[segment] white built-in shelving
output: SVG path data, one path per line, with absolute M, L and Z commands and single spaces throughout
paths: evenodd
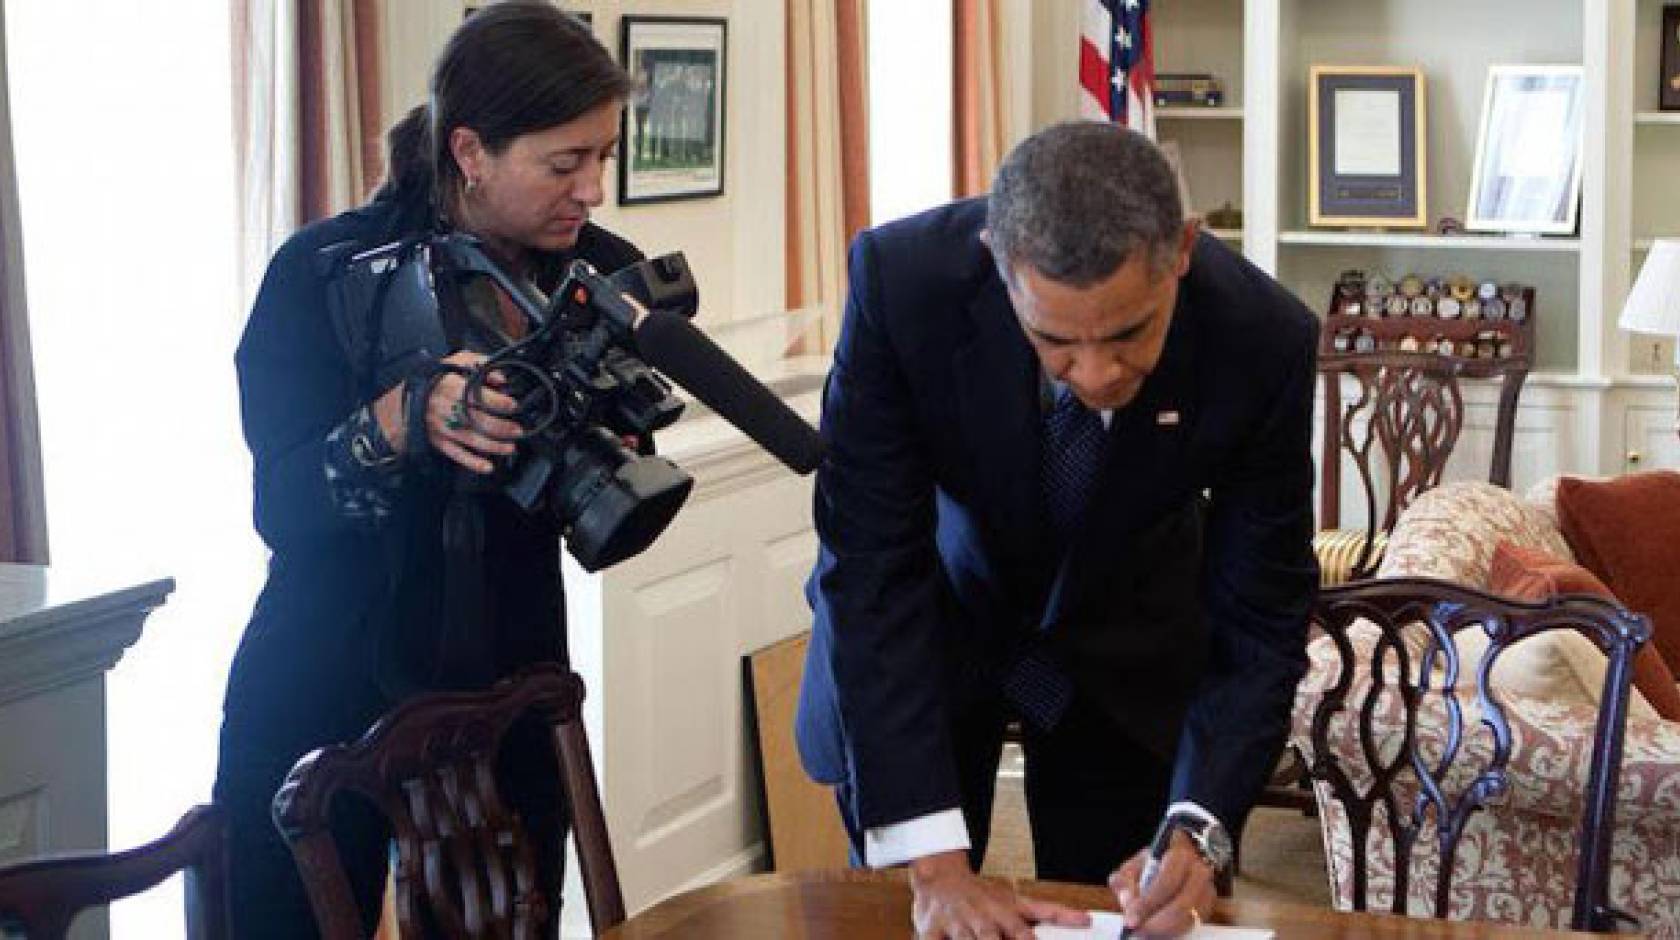
M 1576 253 L 1580 251 L 1580 238 L 1483 235 L 1440 235 L 1420 233 L 1323 230 L 1292 230 L 1278 233 L 1279 244 L 1334 247 L 1413 248 L 1450 251 L 1527 252 Z
M 1241 107 L 1217 106 L 1163 106 L 1156 109 L 1156 117 L 1158 121 L 1214 120 L 1241 121 L 1245 115 Z
M 1518 419 L 1517 482 L 1554 472 L 1613 473 L 1625 468 L 1624 453 L 1637 449 L 1649 456 L 1658 443 L 1680 455 L 1675 444 L 1641 436 L 1638 408 L 1673 412 L 1673 400 L 1659 401 L 1671 348 L 1620 331 L 1616 317 L 1653 238 L 1680 232 L 1680 112 L 1661 111 L 1658 99 L 1661 8 L 1678 0 L 1175 0 L 1153 5 L 1157 71 L 1212 74 L 1226 86 L 1221 107 L 1158 109 L 1158 137 L 1177 143 L 1193 209 L 1204 215 L 1227 204 L 1242 210 L 1241 236 L 1229 240 L 1313 307 L 1323 311 L 1341 271 L 1469 276 L 1532 285 L 1537 293 L 1537 369 Z M 1375 232 L 1308 225 L 1308 69 L 1315 64 L 1417 66 L 1425 74 L 1427 229 Z M 1497 64 L 1581 64 L 1586 78 L 1582 202 L 1575 236 L 1435 235 L 1441 218 L 1465 219 L 1488 68 Z M 1034 5 L 1061 36 L 1040 55 L 1060 57 L 1043 75 L 1077 74 L 1078 3 Z M 1069 95 L 1042 119 L 1073 117 L 1078 101 Z

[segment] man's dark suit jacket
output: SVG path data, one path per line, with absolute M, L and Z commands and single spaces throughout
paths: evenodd
M 1172 798 L 1195 800 L 1231 827 L 1241 825 L 1280 749 L 1295 686 L 1305 668 L 1305 621 L 1318 576 L 1311 548 L 1311 425 L 1317 319 L 1275 281 L 1206 234 L 1195 245 L 1161 360 L 1132 403 L 1113 415 L 1104 467 L 1082 532 L 1065 553 L 1054 545 L 1041 507 L 1041 370 L 982 241 L 985 201 L 971 199 L 865 232 L 850 250 L 850 294 L 825 398 L 822 430 L 831 452 L 817 478 L 814 513 L 822 548 L 806 590 L 816 618 L 801 693 L 796 735 L 807 772 L 819 782 L 851 784 L 853 823 L 867 830 L 960 805 L 948 728 L 951 715 L 998 692 L 999 679 L 1023 652 L 1040 642 L 1085 699 L 1111 714 L 1139 743 L 1174 761 Z

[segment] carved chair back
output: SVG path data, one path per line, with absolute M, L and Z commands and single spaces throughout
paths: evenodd
M 580 713 L 584 692 L 581 678 L 557 664 L 544 664 L 527 669 L 484 692 L 435 694 L 408 701 L 381 718 L 358 742 L 316 750 L 299 761 L 282 786 L 274 802 L 275 819 L 290 844 L 325 939 L 344 940 L 360 936 L 362 919 L 330 830 L 330 805 L 339 794 L 355 793 L 379 809 L 391 825 L 397 851 L 393 879 L 398 922 L 402 937 L 533 937 L 559 913 L 547 910 L 547 895 L 559 887 L 539 885 L 535 853 L 519 818 L 507 808 L 496 782 L 496 758 L 506 732 L 521 716 L 534 712 L 552 726 L 592 925 L 597 934 L 625 920 L 624 906 Z
M 1438 870 L 1432 892 L 1435 917 L 1446 917 L 1456 850 L 1470 818 L 1509 793 L 1512 734 L 1506 705 L 1490 681 L 1494 663 L 1511 645 L 1549 630 L 1575 630 L 1607 654 L 1608 662 L 1581 806 L 1580 849 L 1571 925 L 1576 930 L 1611 930 L 1623 915 L 1608 906 L 1609 857 L 1634 655 L 1650 633 L 1649 621 L 1598 598 L 1570 594 L 1543 604 L 1515 603 L 1447 582 L 1412 578 L 1373 580 L 1321 591 L 1311 619 L 1334 643 L 1339 672 L 1312 708 L 1308 773 L 1344 810 L 1350 827 L 1354 909 L 1367 909 L 1373 826 L 1394 850 L 1393 913 L 1407 913 L 1411 867 L 1420 850 L 1434 852 Z M 1462 662 L 1454 637 L 1472 629 L 1487 633 L 1487 650 L 1478 662 Z M 1474 712 L 1466 710 L 1457 680 L 1464 669 L 1474 669 Z M 1366 662 L 1356 650 L 1355 632 L 1376 630 Z M 1473 714 L 1492 747 L 1469 748 Z
M 1489 480 L 1497 485 L 1509 486 L 1512 441 L 1518 397 L 1527 372 L 1527 358 L 1515 356 L 1499 360 L 1470 359 L 1434 353 L 1383 351 L 1360 353 L 1322 353 L 1318 366 L 1324 389 L 1319 527 L 1332 530 L 1341 526 L 1341 488 L 1344 459 L 1354 466 L 1365 502 L 1365 538 L 1351 570 L 1353 580 L 1371 576 L 1379 560 L 1376 544 L 1395 526 L 1401 512 L 1420 495 L 1439 484 L 1464 425 L 1465 410 L 1460 377 L 1501 377 Z M 1344 395 L 1344 385 L 1350 384 L 1352 395 Z
M 152 888 L 177 872 L 187 872 L 188 913 L 187 936 L 196 940 L 226 940 L 232 936 L 229 920 L 227 867 L 228 859 L 226 824 L 221 810 L 206 804 L 189 810 L 168 834 L 145 846 L 119 853 L 67 855 L 23 862 L 0 868 L 0 936 L 16 930 L 31 940 L 57 940 L 64 937 L 78 913 Z

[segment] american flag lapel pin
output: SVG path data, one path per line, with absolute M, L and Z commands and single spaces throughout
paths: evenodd
M 1156 422 L 1159 427 L 1166 427 L 1171 428 L 1180 426 L 1181 420 L 1180 412 L 1175 410 L 1164 410 L 1157 413 L 1156 418 Z

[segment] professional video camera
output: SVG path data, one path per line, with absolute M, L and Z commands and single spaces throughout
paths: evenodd
M 334 280 L 335 326 L 342 342 L 382 390 L 458 348 L 475 348 L 489 358 L 469 374 L 465 400 L 475 403 L 492 371 L 502 374 L 502 390 L 519 402 L 514 418 L 524 429 L 516 455 L 496 475 L 506 494 L 527 511 L 546 511 L 558 522 L 570 551 L 589 572 L 605 568 L 644 550 L 668 525 L 693 487 L 693 478 L 667 458 L 637 453 L 624 444 L 627 437 L 640 439 L 675 422 L 684 408 L 661 372 L 678 382 L 796 472 L 807 473 L 821 460 L 822 441 L 807 424 L 691 324 L 698 293 L 681 253 L 644 261 L 604 277 L 585 261 L 574 261 L 552 296 L 502 270 L 471 235 L 448 233 L 386 245 L 348 257 Z M 439 296 L 486 278 L 514 301 L 529 330 L 516 340 L 484 321 L 452 322 L 441 311 L 467 307 L 464 303 L 439 304 Z

